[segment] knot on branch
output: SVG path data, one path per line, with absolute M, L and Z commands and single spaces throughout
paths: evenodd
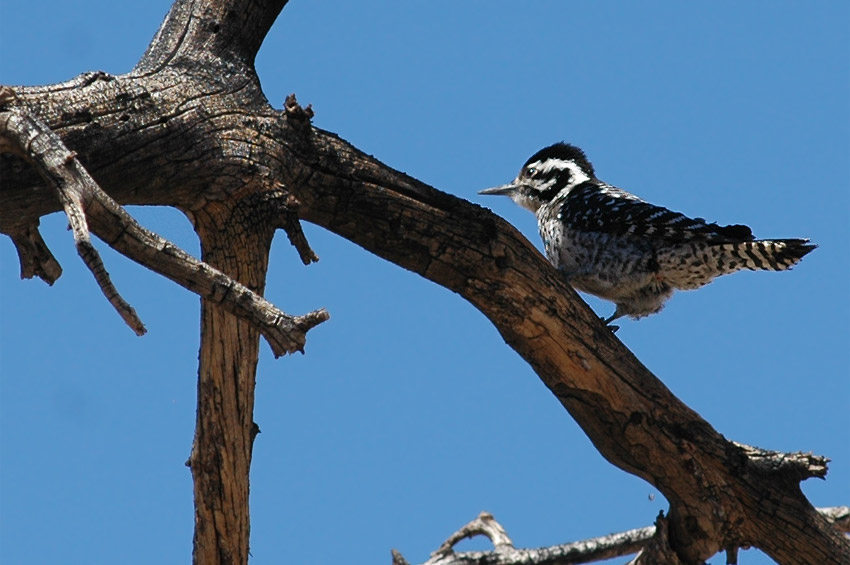
M 311 121 L 314 116 L 314 112 L 311 104 L 308 104 L 306 108 L 302 108 L 298 102 L 294 93 L 287 95 L 284 104 L 284 113 L 289 122 L 301 127 L 309 126 Z

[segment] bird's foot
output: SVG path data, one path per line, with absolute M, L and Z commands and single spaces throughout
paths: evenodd
M 616 325 L 610 325 L 609 322 L 610 322 L 615 318 L 613 317 L 606 318 L 601 316 L 600 315 L 600 320 L 613 332 L 611 333 L 616 333 L 620 328 L 620 326 Z

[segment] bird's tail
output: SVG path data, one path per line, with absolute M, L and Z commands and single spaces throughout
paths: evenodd
M 745 268 L 751 270 L 783 271 L 788 269 L 800 262 L 803 257 L 815 249 L 817 245 L 809 243 L 809 239 L 779 239 L 777 240 L 759 240 L 722 244 L 718 246 L 723 250 L 728 262 L 728 272 Z
M 817 247 L 806 239 L 779 239 L 777 240 L 754 240 L 717 243 L 697 242 L 674 248 L 657 256 L 664 282 L 674 288 L 685 290 L 695 289 L 710 283 L 714 278 L 745 269 L 754 270 L 784 271 L 794 266 L 807 254 Z

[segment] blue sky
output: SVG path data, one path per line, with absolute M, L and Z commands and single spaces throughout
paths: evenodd
M 828 479 L 804 482 L 803 490 L 818 507 L 850 503 L 850 47 L 847 2 L 526 2 L 351 2 L 294 0 L 283 12 L 258 56 L 258 70 L 268 99 L 278 108 L 291 91 L 316 110 L 315 124 L 442 190 L 485 204 L 515 224 L 539 247 L 534 218 L 505 199 L 479 197 L 477 189 L 509 181 L 529 155 L 553 141 L 567 140 L 584 147 L 601 178 L 670 208 L 724 223 L 748 223 L 759 237 L 808 237 L 821 246 L 790 273 L 736 273 L 698 291 L 677 294 L 659 316 L 623 323 L 618 335 L 676 394 L 730 439 L 774 450 L 809 451 L 832 458 Z M 455 295 L 316 227 L 305 228 L 321 262 L 305 269 L 283 236 L 275 239 L 266 296 L 291 314 L 326 306 L 332 319 L 309 334 L 306 355 L 276 360 L 262 343 L 255 418 L 262 431 L 255 445 L 252 475 L 252 563 L 387 563 L 393 546 L 420 563 L 454 530 L 486 509 L 500 520 L 519 547 L 551 545 L 646 525 L 668 504 L 651 486 L 607 464 L 534 374 L 479 312 Z M 110 308 L 76 255 L 64 218 L 56 214 L 42 220 L 43 234 L 65 270 L 56 285 L 20 280 L 12 242 L 0 237 L 0 561 L 7 563 L 186 563 L 190 556 L 193 521 L 190 473 L 186 467 L 194 426 L 199 304 L 197 297 L 99 245 L 115 283 L 147 324 L 149 335 L 137 339 Z M 164 0 L 134 3 L 0 2 L 0 83 L 41 84 L 66 80 L 83 71 L 127 72 L 143 52 L 171 3 Z M 196 254 L 198 245 L 187 221 L 175 210 L 133 207 L 139 221 Z M 771 563 L 763 554 L 742 551 L 741 564 Z M 608 315 L 614 306 L 589 298 L 598 313 Z

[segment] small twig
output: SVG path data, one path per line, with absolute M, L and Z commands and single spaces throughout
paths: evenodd
M 118 295 L 89 237 L 89 228 L 109 245 L 126 256 L 203 297 L 218 303 L 227 311 L 245 320 L 257 328 L 266 339 L 276 357 L 297 351 L 303 352 L 307 331 L 330 317 L 323 308 L 301 316 L 293 317 L 276 308 L 264 298 L 220 271 L 193 257 L 178 247 L 143 227 L 97 185 L 75 156 L 46 124 L 26 111 L 15 109 L 0 113 L 0 137 L 6 136 L 15 146 L 16 152 L 25 156 L 33 162 L 50 185 L 56 189 L 68 215 L 80 255 L 94 275 L 110 302 L 137 333 L 144 329 L 131 307 Z
M 281 226 L 286 233 L 290 242 L 298 252 L 303 264 L 308 265 L 313 262 L 317 262 L 319 258 L 310 246 L 303 232 L 298 214 L 298 208 L 300 203 L 294 196 L 290 194 L 285 199 L 283 212 L 281 216 L 283 221 Z
M 284 230 L 290 242 L 296 250 L 303 264 L 308 265 L 320 259 L 310 246 L 302 229 L 298 212 L 301 203 L 294 195 L 290 193 L 282 183 L 276 182 L 271 189 L 255 193 L 253 196 L 260 201 L 246 200 L 253 206 L 252 213 L 256 215 L 256 209 L 264 210 L 276 227 Z
M 89 228 L 86 219 L 82 200 L 85 187 L 75 184 L 57 186 L 72 232 L 76 247 L 79 255 L 92 274 L 103 293 L 128 326 L 139 336 L 144 335 L 147 331 L 134 309 L 118 292 L 111 280 L 109 275 L 98 252 L 91 242 Z M 75 156 L 71 155 L 68 160 L 69 166 L 76 167 L 78 177 L 82 168 Z M 82 174 L 88 175 L 83 169 Z

